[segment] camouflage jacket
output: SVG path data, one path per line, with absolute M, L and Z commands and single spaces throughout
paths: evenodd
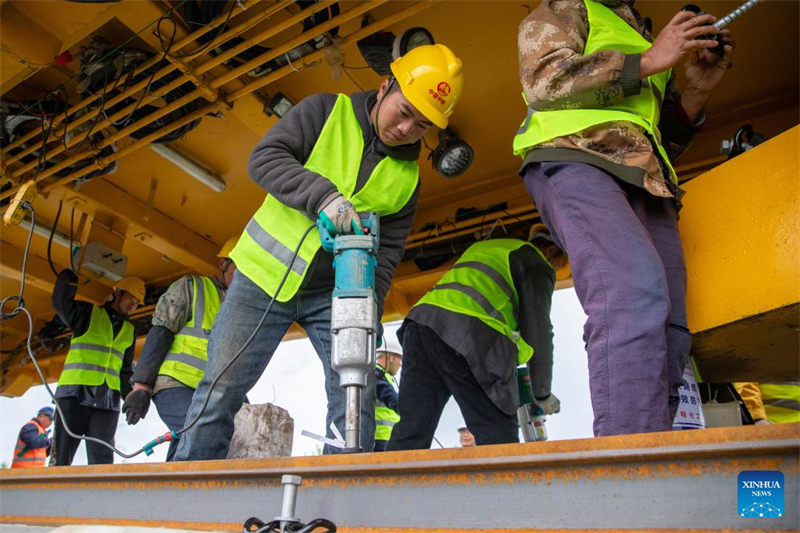
M 616 104 L 640 91 L 640 55 L 605 49 L 588 55 L 583 54 L 589 31 L 587 10 L 583 0 L 544 0 L 520 25 L 518 37 L 520 78 L 525 96 L 532 107 L 538 111 L 583 108 L 600 108 Z M 528 153 L 523 164 L 545 161 L 577 161 L 595 165 L 624 181 L 644 188 L 655 196 L 680 198 L 683 193 L 671 180 L 647 133 L 636 124 L 625 122 L 611 122 L 539 145 Z M 691 124 L 680 102 L 679 89 L 674 77 L 670 80 L 664 99 L 659 127 L 664 147 L 672 162 L 685 150 L 704 119 L 704 113 L 697 124 Z M 642 18 L 629 2 L 618 0 L 601 0 L 604 4 L 652 43 L 653 38 L 649 30 L 649 20 Z
M 191 276 L 186 275 L 173 282 L 159 299 L 154 312 L 152 320 L 153 326 L 162 326 L 169 330 L 173 335 L 177 335 L 192 316 L 193 308 L 192 309 L 194 288 Z M 183 384 L 169 376 L 163 375 L 158 375 L 153 391 L 153 395 L 163 389 L 184 386 Z M 220 300 L 224 301 L 226 290 L 215 277 L 210 277 L 217 288 Z M 161 362 L 167 353 L 162 354 Z

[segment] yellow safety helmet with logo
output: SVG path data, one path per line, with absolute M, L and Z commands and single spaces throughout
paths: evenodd
M 216 257 L 223 258 L 229 258 L 231 252 L 234 248 L 238 242 L 239 236 L 229 238 L 222 247 Z
M 144 282 L 140 279 L 135 277 L 126 277 L 115 284 L 113 288 L 116 291 L 126 291 L 137 299 L 142 306 L 145 302 L 145 297 L 146 291 Z
M 421 113 L 441 129 L 447 128 L 449 117 L 453 112 L 463 90 L 463 80 L 462 63 L 447 46 L 439 44 L 417 46 L 391 63 L 390 67 L 405 98 Z

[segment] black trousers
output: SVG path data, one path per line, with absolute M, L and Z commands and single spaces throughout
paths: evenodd
M 81 405 L 75 398 L 59 398 L 58 402 L 64 417 L 57 416 L 55 432 L 56 440 L 56 466 L 70 466 L 80 443 L 80 439 L 74 438 L 67 434 L 64 425 L 65 421 L 72 432 L 78 435 L 97 438 L 106 442 L 113 444 L 119 416 L 119 412 L 94 408 Z M 87 442 L 87 460 L 89 465 L 100 464 L 113 464 L 114 460 L 113 451 L 97 443 Z
M 467 426 L 474 436 L 477 445 L 519 443 L 517 414 L 508 415 L 497 408 L 478 383 L 464 357 L 444 343 L 432 329 L 412 322 L 406 322 L 403 339 L 403 363 L 400 383 L 398 408 L 400 420 L 394 427 L 386 451 L 429 449 L 442 412 L 451 395 L 456 399 Z

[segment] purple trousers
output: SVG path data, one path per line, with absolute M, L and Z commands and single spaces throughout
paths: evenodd
M 528 164 L 524 176 L 524 183 L 556 242 L 569 256 L 576 293 L 588 318 L 584 328 L 584 337 L 587 347 L 595 436 L 664 431 L 670 430 L 678 404 L 678 391 L 691 346 L 685 310 L 686 270 L 677 225 L 677 210 L 673 199 L 655 197 L 642 189 L 622 182 L 602 170 L 588 164 L 571 162 Z

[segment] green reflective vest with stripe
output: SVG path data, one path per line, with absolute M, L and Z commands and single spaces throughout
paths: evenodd
M 527 115 L 513 141 L 513 153 L 524 158 L 532 148 L 555 139 L 578 133 L 591 127 L 610 122 L 623 121 L 638 125 L 648 133 L 664 163 L 668 168 L 673 180 L 677 184 L 677 176 L 661 143 L 661 135 L 658 127 L 664 94 L 672 73 L 670 69 L 650 76 L 643 81 L 640 94 L 626 97 L 619 103 L 606 107 L 593 109 L 585 108 L 548 111 L 537 111 L 529 105 Z M 589 55 L 600 50 L 617 50 L 627 54 L 642 54 L 653 45 L 609 8 L 594 0 L 584 0 L 588 13 L 589 33 L 583 55 Z
M 376 398 L 375 415 L 376 424 L 375 435 L 375 440 L 384 441 L 389 441 L 393 427 L 400 419 L 399 414 L 394 410 L 390 408 Z M 376 367 L 383 372 L 385 378 L 393 388 L 397 388 L 395 381 L 393 376 L 379 365 Z
M 213 281 L 209 278 L 204 276 L 191 276 L 193 285 L 192 316 L 175 336 L 158 373 L 174 378 L 190 388 L 196 389 L 204 374 L 207 358 L 208 340 L 216 317 L 221 306 L 221 302 L 217 288 Z
M 417 186 L 420 171 L 415 161 L 400 161 L 389 157 L 383 158 L 375 168 L 363 188 L 355 192 L 364 146 L 364 137 L 350 98 L 340 94 L 304 167 L 330 180 L 359 212 L 376 211 L 382 217 L 396 213 L 409 202 Z M 311 214 L 288 207 L 269 195 L 247 225 L 231 255 L 239 271 L 280 302 L 286 302 L 294 296 L 304 280 L 310 264 L 321 246 L 318 229 L 314 228 L 306 238 L 293 265 L 291 260 L 303 233 L 316 219 L 316 214 Z M 279 295 L 275 294 L 282 278 L 291 264 L 291 269 Z
M 70 348 L 58 384 L 67 385 L 97 386 L 105 383 L 111 390 L 120 391 L 120 372 L 126 350 L 134 344 L 134 326 L 126 319 L 119 331 L 114 337 L 112 324 L 105 308 L 93 306 L 88 330 L 82 335 L 71 340 Z
M 768 420 L 775 423 L 789 423 L 800 422 L 800 383 L 792 382 L 788 383 L 760 383 L 762 399 Z
M 437 306 L 450 311 L 475 317 L 494 330 L 510 339 L 516 345 L 518 352 L 517 359 L 519 365 L 525 364 L 533 355 L 533 348 L 523 340 L 519 332 L 518 321 L 520 301 L 510 270 L 509 254 L 525 246 L 529 246 L 542 255 L 536 247 L 524 241 L 516 239 L 493 239 L 473 244 L 431 290 L 417 302 L 415 306 L 425 304 Z

